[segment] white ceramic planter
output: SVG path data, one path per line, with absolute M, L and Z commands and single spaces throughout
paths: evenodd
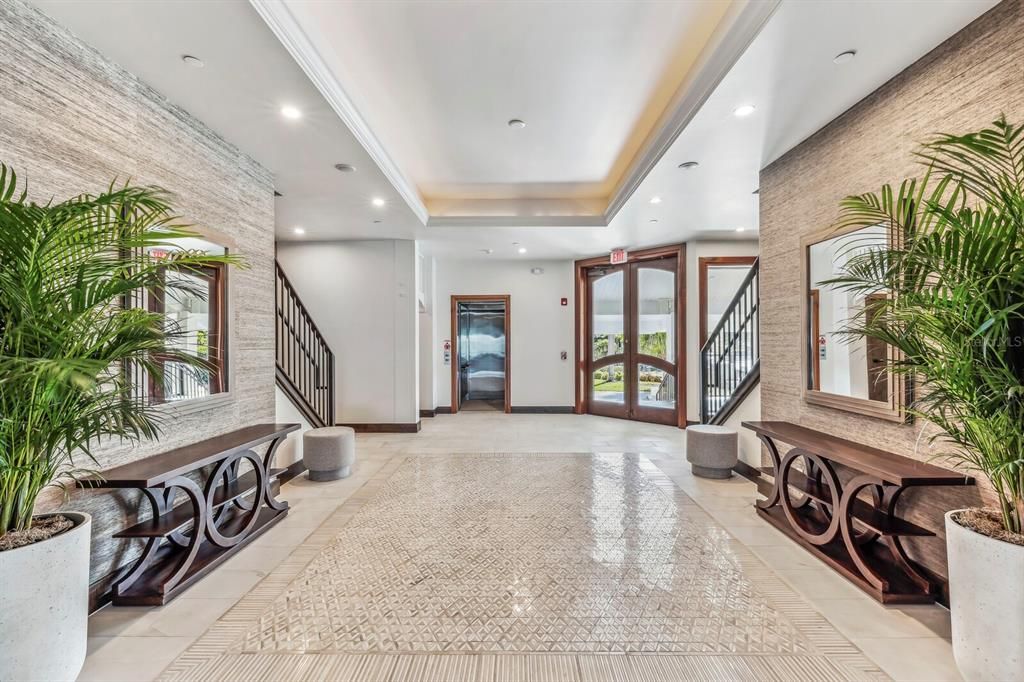
M 964 527 L 952 520 L 951 516 L 961 510 L 946 513 L 945 519 L 951 604 L 953 652 L 958 666 L 965 679 L 972 682 L 977 681 L 1024 682 L 1024 593 L 1019 582 L 1024 575 L 1024 547 L 991 538 Z
M 0 553 L 0 679 L 25 681 L 38 680 L 56 681 L 75 680 L 86 657 L 91 516 L 81 513 L 61 512 L 76 524 L 72 529 L 44 541 Z

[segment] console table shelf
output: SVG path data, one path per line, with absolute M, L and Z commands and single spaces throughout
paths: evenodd
M 113 603 L 117 605 L 160 605 L 165 604 L 285 516 L 289 505 L 274 498 L 273 484 L 285 470 L 272 468 L 275 452 L 288 434 L 300 428 L 298 424 L 259 424 L 111 469 L 99 476 L 82 479 L 77 485 L 84 488 L 138 488 L 149 502 L 152 512 L 149 518 L 116 533 L 113 537 L 146 539 L 146 543 L 141 555 L 113 586 Z M 261 457 L 252 449 L 267 443 L 266 453 Z M 239 467 L 244 459 L 252 469 L 240 475 Z M 182 504 L 174 504 L 178 491 L 187 498 Z
M 971 477 L 787 422 L 743 422 L 765 445 L 773 466 L 760 468 L 760 473 L 771 478 L 758 480 L 758 492 L 765 497 L 755 503 L 759 515 L 882 603 L 925 603 L 934 601 L 938 587 L 908 556 L 900 540 L 905 537 L 928 537 L 934 533 L 897 515 L 896 506 L 901 495 L 908 487 L 972 485 Z M 853 471 L 855 475 L 844 483 L 836 473 L 837 464 Z M 782 457 L 775 440 L 793 447 Z M 865 492 L 871 494 L 871 503 L 860 496 Z

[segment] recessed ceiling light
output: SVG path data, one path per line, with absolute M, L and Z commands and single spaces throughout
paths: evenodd
M 662 200 L 659 196 L 655 196 L 651 198 L 649 203 L 654 204 L 660 204 Z
M 283 105 L 280 110 L 281 115 L 288 119 L 292 120 L 296 120 L 302 118 L 302 112 L 297 108 L 293 106 L 289 105 Z
M 651 223 L 657 223 L 660 221 L 656 218 L 653 218 L 648 220 Z
M 372 222 L 375 224 L 379 224 L 383 222 L 381 219 L 374 219 Z
M 527 253 L 527 249 L 524 247 L 520 247 L 519 246 L 518 251 L 519 254 L 523 254 Z
M 378 197 L 374 197 L 372 200 L 372 204 L 377 207 L 383 207 L 386 203 L 386 201 L 382 198 Z
M 305 234 L 305 229 L 301 227 L 295 227 L 293 230 L 294 234 L 299 235 L 301 235 L 300 236 Z
M 352 165 L 343 163 L 338 163 L 333 166 L 337 170 L 344 173 L 351 173 L 356 171 L 356 167 Z
M 848 63 L 853 60 L 857 53 L 857 50 L 848 50 L 838 54 L 834 57 L 833 62 L 840 65 Z
M 756 108 L 754 105 L 749 104 L 745 104 L 738 107 L 734 110 L 734 115 L 738 117 L 744 117 L 748 116 L 754 112 Z
M 544 273 L 544 269 L 540 267 L 534 267 L 529 271 L 534 275 L 541 275 Z
M 486 254 L 484 255 L 489 255 L 493 253 L 493 249 L 485 248 L 486 249 L 481 249 L 481 253 Z
M 746 228 L 744 227 L 738 227 L 734 230 L 739 233 L 740 233 L 744 232 Z
M 507 125 L 512 128 L 518 129 L 522 129 L 526 127 L 526 124 L 524 120 L 514 118 L 508 121 Z
M 182 55 L 181 59 L 184 64 L 191 67 L 196 68 L 201 68 L 205 66 L 204 62 L 199 58 L 192 55 Z
M 683 169 L 691 169 L 699 166 L 699 162 L 695 161 L 687 161 L 678 165 L 678 168 Z

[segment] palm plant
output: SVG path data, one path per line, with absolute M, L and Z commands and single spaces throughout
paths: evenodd
M 97 196 L 82 195 L 63 201 L 38 204 L 28 200 L 25 189 L 18 193 L 16 173 L 0 163 L 0 534 L 30 528 L 36 498 L 45 487 L 80 475 L 88 469 L 75 465 L 81 458 L 94 464 L 93 449 L 103 439 L 137 440 L 159 436 L 159 414 L 130 378 L 141 370 L 160 382 L 164 361 L 173 361 L 202 372 L 209 368 L 206 362 L 170 342 L 180 332 L 161 315 L 131 304 L 144 292 L 164 289 L 171 295 L 203 295 L 202 291 L 185 291 L 185 278 L 164 278 L 163 272 L 168 265 L 186 271 L 218 263 L 237 263 L 237 258 L 178 250 L 173 240 L 197 235 L 176 223 L 165 191 L 152 187 L 113 187 Z M 168 253 L 159 259 L 147 252 L 157 247 Z
M 1024 533 L 1024 126 L 1010 124 L 1002 117 L 984 129 L 964 135 L 941 135 L 923 145 L 917 154 L 926 170 L 921 180 L 905 180 L 898 188 L 887 184 L 878 192 L 843 199 L 837 228 L 846 230 L 883 224 L 891 227 L 892 240 L 888 247 L 859 250 L 830 284 L 860 295 L 881 291 L 892 292 L 852 319 L 844 332 L 849 336 L 879 339 L 899 351 L 890 369 L 917 382 L 916 398 L 908 412 L 939 427 L 940 433 L 932 437 L 951 444 L 949 455 L 958 465 L 986 476 L 997 494 L 1003 526 L 1010 533 Z

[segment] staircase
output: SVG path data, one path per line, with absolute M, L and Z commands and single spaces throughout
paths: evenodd
M 726 310 L 700 351 L 700 372 L 701 422 L 708 424 L 722 424 L 739 405 L 759 381 L 760 375 L 759 348 L 759 262 L 755 261 Z
M 334 354 L 291 284 L 279 264 L 275 262 L 276 354 L 276 383 L 314 428 L 333 425 L 335 410 Z

